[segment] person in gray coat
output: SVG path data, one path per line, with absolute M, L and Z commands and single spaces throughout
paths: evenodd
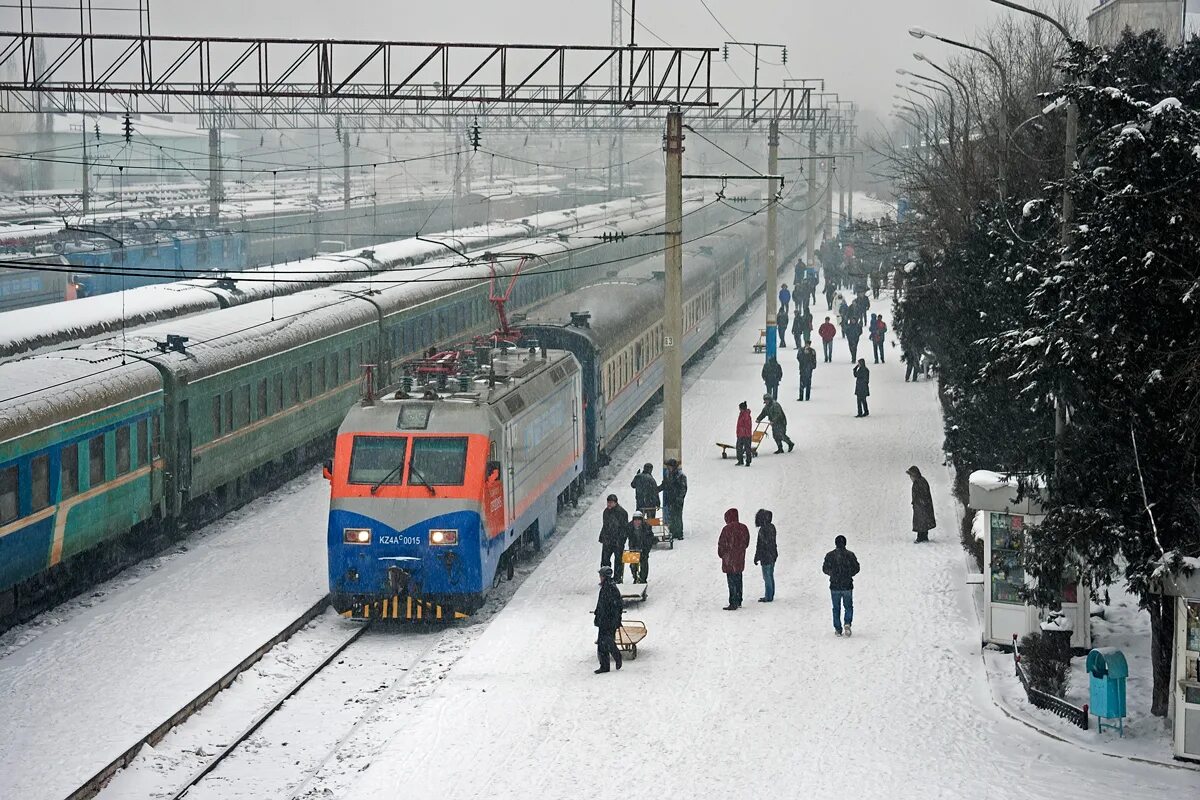
M 912 465 L 906 471 L 912 482 L 913 531 L 917 534 L 914 543 L 928 542 L 928 532 L 936 526 L 933 503 L 929 485 L 917 466 Z

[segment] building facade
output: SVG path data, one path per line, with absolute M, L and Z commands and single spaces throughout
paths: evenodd
M 1088 16 L 1089 44 L 1110 46 L 1118 41 L 1124 29 L 1128 28 L 1136 33 L 1152 30 L 1159 30 L 1169 44 L 1182 41 L 1186 0 L 1102 0 Z

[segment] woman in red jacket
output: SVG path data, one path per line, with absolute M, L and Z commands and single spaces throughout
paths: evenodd
M 722 569 L 726 576 L 729 592 L 729 603 L 723 610 L 736 610 L 741 606 L 743 599 L 743 576 L 746 553 L 750 540 L 748 527 L 738 521 L 738 510 L 730 507 L 725 513 L 724 518 L 726 523 L 721 532 L 718 542 L 718 555 L 721 559 Z
M 751 413 L 746 402 L 742 401 L 739 405 L 739 413 L 736 425 L 736 445 L 737 465 L 749 466 L 752 459 L 752 426 Z

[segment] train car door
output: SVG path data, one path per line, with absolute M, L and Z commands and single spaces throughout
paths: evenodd
M 176 420 L 176 467 L 177 471 L 176 490 L 181 504 L 186 504 L 188 496 L 192 474 L 192 439 L 189 412 L 189 403 L 186 399 L 179 402 Z

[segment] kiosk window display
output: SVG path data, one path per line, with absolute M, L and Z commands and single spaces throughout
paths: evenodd
M 1024 572 L 1020 565 L 1023 517 L 988 511 L 991 542 L 991 602 L 1018 605 L 1025 605 L 1019 593 L 1024 584 Z

